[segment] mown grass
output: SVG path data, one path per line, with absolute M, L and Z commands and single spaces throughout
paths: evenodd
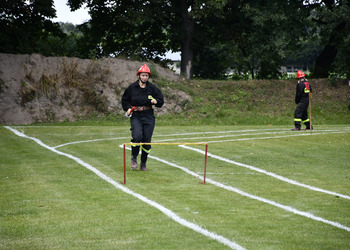
M 5 127 L 0 127 L 0 153 L 2 157 L 0 165 L 0 217 L 0 246 L 4 249 L 16 249 L 20 248 L 41 249 L 226 249 L 226 246 L 177 223 L 155 208 L 113 186 L 74 161 L 42 147 L 32 140 L 19 137 Z M 225 237 L 248 249 L 348 249 L 350 232 L 319 221 L 295 214 L 274 206 L 210 184 L 200 185 L 198 179 L 180 170 L 150 158 L 148 162 L 149 172 L 133 171 L 127 168 L 127 188 L 169 209 L 184 219 Z M 319 125 L 312 135 L 302 132 L 298 134 L 292 133 L 289 126 L 169 126 L 157 125 L 153 139 L 154 142 L 180 142 L 217 141 L 209 143 L 209 153 L 271 172 L 299 182 L 349 196 L 350 184 L 349 156 L 350 152 L 350 129 L 348 125 Z M 243 191 L 320 217 L 350 227 L 350 200 L 293 185 L 253 170 L 208 157 L 207 178 Z M 119 145 L 129 141 L 130 132 L 128 123 L 120 126 L 55 126 L 24 126 L 15 128 L 29 136 L 37 138 L 46 144 L 60 151 L 78 157 L 115 181 L 123 181 L 123 154 Z M 152 155 L 184 167 L 203 176 L 204 155 L 176 146 L 165 146 L 153 145 Z M 84 142 L 62 146 L 68 142 Z M 127 165 L 131 161 L 127 150 Z M 191 146 L 203 150 L 204 146 Z
M 225 81 L 194 80 L 194 81 L 175 83 L 160 83 L 160 86 L 181 90 L 193 97 L 193 101 L 184 105 L 185 112 L 176 115 L 172 114 L 161 118 L 163 124 L 172 124 L 177 123 L 189 125 L 203 125 L 207 124 L 216 125 L 280 125 L 293 124 L 293 118 L 296 105 L 294 102 L 295 96 L 296 80 L 283 80 Z M 312 117 L 315 124 L 350 124 L 350 113 L 348 109 L 349 87 L 345 85 L 330 86 L 326 79 L 310 79 L 313 88 L 312 111 Z

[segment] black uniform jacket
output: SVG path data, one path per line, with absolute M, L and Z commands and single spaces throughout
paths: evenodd
M 156 86 L 149 82 L 146 83 L 146 87 L 145 88 L 141 88 L 139 84 L 139 81 L 135 81 L 137 82 L 132 83 L 125 91 L 122 97 L 122 106 L 124 111 L 126 111 L 134 106 L 152 106 L 151 102 L 152 98 L 157 100 L 157 104 L 154 105 L 159 108 L 163 106 L 164 102 L 164 100 L 163 96 L 161 92 Z
M 312 92 L 312 90 L 311 86 L 307 80 L 303 81 L 300 81 L 297 85 L 296 90 L 295 103 L 297 104 L 302 101 L 304 102 L 308 102 L 309 100 L 309 92 Z

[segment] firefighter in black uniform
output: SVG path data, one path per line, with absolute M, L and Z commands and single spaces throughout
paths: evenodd
M 137 72 L 138 80 L 130 85 L 125 91 L 122 97 L 122 106 L 124 111 L 126 111 L 126 115 L 130 117 L 132 142 L 133 143 L 150 143 L 155 125 L 155 119 L 154 112 L 152 105 L 159 108 L 163 106 L 164 102 L 163 96 L 160 90 L 154 85 L 148 81 L 151 74 L 150 70 L 145 63 Z M 131 158 L 131 169 L 137 169 L 137 157 L 141 146 L 141 158 L 140 169 L 147 172 L 146 161 L 151 149 L 151 145 L 132 145 Z
M 298 70 L 297 73 L 298 82 L 296 88 L 295 102 L 297 105 L 294 115 L 294 122 L 295 128 L 291 130 L 300 130 L 301 128 L 301 123 L 302 123 L 307 127 L 304 129 L 310 129 L 310 120 L 309 120 L 307 111 L 309 104 L 309 98 L 311 97 L 312 89 L 310 84 L 306 78 L 305 79 L 305 75 L 302 71 Z

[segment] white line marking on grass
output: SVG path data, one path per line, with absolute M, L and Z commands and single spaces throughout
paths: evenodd
M 264 131 L 275 131 L 278 129 L 250 129 L 248 130 L 239 130 L 221 131 L 212 131 L 194 132 L 177 133 L 173 134 L 164 134 L 160 135 L 154 134 L 154 136 L 171 136 L 188 135 L 195 135 L 212 134 L 221 134 L 234 133 L 247 132 Z M 281 130 L 283 130 L 282 128 Z
M 256 131 L 258 130 L 242 130 L 240 131 L 227 131 L 209 132 L 203 132 L 181 133 L 165 135 L 166 134 L 160 135 L 154 135 L 154 137 L 176 136 L 183 135 L 193 135 L 200 134 L 200 135 L 204 134 L 225 133 L 244 132 L 248 132 Z M 118 138 L 112 138 L 98 139 L 79 141 L 71 142 L 55 146 L 54 148 L 57 148 L 69 145 L 82 143 L 99 141 L 110 140 L 130 139 L 132 138 L 128 137 L 120 137 Z M 203 137 L 206 138 L 218 138 L 216 137 Z M 264 129 L 267 130 L 272 130 L 270 129 Z M 172 140 L 177 140 L 175 139 L 169 139 Z M 219 136 L 219 138 L 222 137 L 222 136 Z M 194 139 L 192 138 L 187 138 L 190 139 Z M 22 133 L 24 133 L 23 131 L 22 129 Z M 225 137 L 227 137 L 228 136 L 223 136 Z M 31 126 L 34 127 L 36 126 Z M 166 141 L 168 140 L 163 140 Z
M 233 133 L 252 132 L 271 131 L 273 132 L 271 133 L 279 133 L 286 132 L 295 133 L 299 133 L 303 131 L 298 132 L 294 131 L 289 130 L 291 129 L 277 128 L 273 128 L 275 129 L 254 129 L 240 130 L 220 131 L 213 131 L 193 132 L 180 133 L 170 134 L 160 134 L 162 135 L 154 134 L 153 138 L 154 137 L 163 137 L 167 136 L 169 137 L 174 136 L 193 135 L 213 134 L 224 134 Z M 323 130 L 316 130 L 316 133 L 321 132 L 338 132 L 345 131 L 350 129 L 350 127 L 345 127 L 345 130 L 334 130 L 336 129 L 329 130 L 331 129 Z M 312 131 L 315 132 L 315 130 Z M 233 135 L 236 136 L 238 135 Z
M 113 140 L 128 139 L 132 139 L 129 137 L 120 137 L 118 138 L 112 138 L 96 139 L 80 141 L 71 142 L 55 146 L 54 148 L 57 148 L 69 145 L 82 143 L 91 142 L 101 141 L 108 140 Z M 205 132 L 201 133 L 197 132 L 187 133 L 181 133 L 166 135 L 158 135 L 158 137 L 172 136 L 187 135 L 204 134 L 223 133 L 240 132 L 244 132 L 257 131 L 255 130 L 244 130 L 242 131 L 227 131 L 209 132 Z M 230 135 L 226 136 L 205 137 L 201 137 L 204 138 L 216 138 L 227 137 Z M 176 139 L 171 139 L 167 140 L 159 140 L 161 141 L 165 141 L 178 140 Z M 185 139 L 197 139 L 195 138 L 182 138 Z M 238 135 L 232 135 L 235 136 L 240 136 Z M 22 129 L 22 133 L 24 133 L 23 131 Z
M 205 236 L 215 240 L 233 249 L 246 249 L 233 241 L 231 241 L 224 237 L 215 233 L 209 231 L 203 228 L 196 224 L 190 222 L 182 218 L 170 210 L 159 204 L 137 193 L 136 193 L 115 181 L 91 165 L 85 162 L 79 158 L 69 154 L 59 151 L 56 149 L 45 144 L 40 140 L 36 138 L 28 136 L 8 126 L 4 127 L 10 130 L 17 135 L 24 138 L 30 139 L 34 141 L 41 146 L 55 153 L 60 155 L 65 156 L 73 160 L 87 169 L 91 171 L 101 178 L 124 192 L 129 194 L 152 206 L 157 209 L 170 218 L 178 223 L 199 233 Z
M 273 201 L 254 195 L 245 192 L 237 188 L 231 187 L 233 186 L 228 186 L 210 179 L 206 177 L 206 182 L 229 191 L 232 191 L 249 198 L 263 202 L 282 209 L 292 213 L 300 215 L 316 221 L 322 222 L 330 225 L 347 231 L 350 232 L 350 228 L 343 225 L 337 222 L 330 221 L 314 215 L 310 213 L 301 211 L 296 209 L 289 206 L 283 205 Z M 165 164 L 179 169 L 193 176 L 202 180 L 203 179 L 201 176 L 194 172 L 186 168 L 157 157 L 150 155 L 148 157 L 156 160 L 161 162 Z M 125 147 L 129 150 L 131 150 L 132 149 Z M 121 148 L 124 145 L 120 145 Z
M 312 133 L 314 134 L 307 133 L 293 132 L 293 134 L 277 136 L 261 137 L 242 138 L 236 139 L 217 140 L 215 141 L 203 141 L 200 143 L 219 143 L 223 142 L 244 141 L 251 140 L 266 139 L 283 138 L 287 137 L 302 136 L 311 136 L 320 135 L 331 134 L 348 133 L 348 131 L 334 131 L 330 132 L 324 133 L 317 132 L 319 133 Z M 183 140 L 196 140 L 201 139 L 199 140 L 214 138 L 232 137 L 236 136 L 247 135 L 271 134 L 276 134 L 283 133 L 285 132 L 274 132 L 270 133 L 261 133 L 249 134 L 231 135 L 223 136 L 203 137 L 182 138 L 171 139 L 161 140 L 154 140 L 154 142 L 159 142 Z
M 55 146 L 52 148 L 57 148 L 69 145 L 77 144 L 81 143 L 92 142 L 108 140 L 113 140 L 128 139 L 132 139 L 129 137 L 120 137 L 118 138 L 110 138 L 98 139 L 79 141 L 71 142 Z M 240 132 L 243 132 L 242 131 L 219 131 L 217 132 L 205 132 L 201 133 L 197 132 L 187 133 L 181 133 L 166 135 L 158 135 L 158 137 L 172 136 L 187 135 L 203 134 L 222 133 Z M 257 130 L 243 130 L 243 131 L 244 132 L 255 131 Z M 27 126 L 30 127 L 36 127 L 34 126 Z M 24 133 L 23 129 L 21 132 Z M 213 137 L 211 138 L 215 138 L 217 137 Z M 156 137 L 156 136 L 157 135 L 153 136 Z M 176 140 L 175 138 L 174 140 Z
M 335 131 L 337 132 L 317 133 L 313 132 L 313 134 L 307 133 L 302 133 L 296 132 L 296 134 L 287 135 L 283 136 L 262 137 L 249 138 L 231 139 L 216 141 L 206 141 L 206 143 L 219 143 L 224 142 L 241 141 L 251 140 L 268 139 L 283 138 L 287 137 L 302 136 L 310 136 L 321 135 L 332 134 L 349 133 L 346 131 Z
M 225 133 L 247 132 L 251 132 L 260 131 L 262 130 L 243 130 L 239 131 L 229 131 L 207 132 L 199 132 L 185 133 L 181 133 L 165 135 L 158 135 L 153 137 L 177 136 L 182 135 L 211 134 L 220 133 L 218 134 Z M 119 137 L 117 138 L 110 138 L 98 139 L 79 141 L 71 142 L 55 146 L 54 148 L 57 148 L 69 145 L 77 144 L 82 143 L 99 141 L 112 140 L 130 139 L 130 137 Z M 217 136 L 209 137 L 185 138 L 181 138 L 180 140 L 189 139 L 202 139 L 217 138 L 247 135 L 271 134 L 277 134 L 286 132 L 288 131 L 284 131 L 280 132 L 269 132 L 265 133 L 245 134 L 233 135 Z M 301 134 L 296 135 L 280 136 L 274 137 L 252 138 L 234 139 L 215 141 L 208 141 L 212 143 L 214 142 L 235 141 L 247 140 L 254 139 L 266 139 L 277 138 L 293 136 L 310 135 L 309 133 L 305 134 Z M 156 140 L 153 142 L 157 142 L 174 141 L 179 140 L 177 137 L 177 139 Z M 261 129 L 266 131 L 270 130 L 274 130 L 275 131 L 275 129 Z M 330 130 L 323 130 L 326 131 L 332 131 Z M 24 133 L 23 129 L 21 133 Z M 341 133 L 339 132 L 333 132 L 336 133 Z
M 247 136 L 254 135 L 272 134 L 279 134 L 284 133 L 287 131 L 284 131 L 280 132 L 271 132 L 255 133 L 237 134 L 231 134 L 221 135 L 205 137 L 197 137 L 181 138 L 181 140 L 188 140 L 205 139 L 221 138 L 230 137 L 244 136 L 249 135 Z M 158 140 L 154 142 L 159 142 L 172 141 L 179 140 L 179 138 L 173 138 L 175 139 L 172 139 Z
M 92 142 L 100 141 L 111 140 L 127 139 L 131 138 L 129 137 L 122 137 L 118 138 L 111 138 L 99 139 L 87 140 L 83 141 L 79 141 L 71 142 L 59 145 L 58 145 L 52 148 L 57 148 L 69 145 L 81 143 Z
M 221 157 L 207 152 L 207 156 L 214 158 L 218 160 L 233 164 L 253 170 L 267 175 L 291 184 L 303 187 L 311 190 L 320 192 L 337 196 L 347 199 L 350 199 L 350 196 L 326 190 L 308 185 L 301 183 L 298 182 L 290 179 L 259 168 L 245 164 L 241 163 Z M 180 147 L 192 150 L 205 155 L 205 151 L 198 149 L 185 145 L 179 145 L 179 148 Z

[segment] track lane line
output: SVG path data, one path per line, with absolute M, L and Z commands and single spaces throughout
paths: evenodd
M 280 180 L 294 185 L 303 187 L 311 190 L 328 194 L 338 196 L 345 199 L 349 199 L 350 201 L 350 196 L 323 189 L 305 184 L 299 182 L 282 176 L 276 174 L 253 166 L 241 163 L 231 160 L 209 153 L 207 153 L 207 156 L 222 161 L 239 166 L 267 175 Z M 198 149 L 185 145 L 179 145 L 179 148 L 180 147 L 195 151 L 199 153 L 204 155 L 205 151 Z
M 206 177 L 206 183 L 209 183 L 226 190 L 234 192 L 246 197 L 263 202 L 282 209 L 289 212 L 306 217 L 310 219 L 324 223 L 350 232 L 350 227 L 345 226 L 337 222 L 332 221 L 319 217 L 307 212 L 301 211 L 292 207 L 278 203 L 274 201 L 270 200 L 254 195 L 245 192 L 237 188 L 220 183 L 210 179 Z M 155 156 L 149 155 L 148 157 L 163 163 L 170 166 L 177 168 L 193 176 L 202 180 L 202 176 L 186 168 L 170 162 Z M 131 148 L 127 147 L 125 148 L 131 151 Z M 120 145 L 121 149 L 124 145 Z
M 198 225 L 188 221 L 182 218 L 175 213 L 156 202 L 149 199 L 131 190 L 120 184 L 101 172 L 97 169 L 91 165 L 85 162 L 79 158 L 69 154 L 60 151 L 43 143 L 42 141 L 34 137 L 30 137 L 19 131 L 8 126 L 5 126 L 5 128 L 11 131 L 18 136 L 35 141 L 39 145 L 59 155 L 65 156 L 71 159 L 94 173 L 99 177 L 107 182 L 111 184 L 118 189 L 126 193 L 131 195 L 140 200 L 148 204 L 157 209 L 170 218 L 176 222 L 203 235 L 207 237 L 215 240 L 233 249 L 244 250 L 242 249 L 246 249 L 235 242 L 228 239 L 223 236 L 217 234 L 209 231 L 203 228 Z
M 247 138 L 231 139 L 216 141 L 208 141 L 204 143 L 217 143 L 231 141 L 240 141 L 249 140 L 264 139 L 268 139 L 288 137 L 297 136 L 310 135 L 310 133 L 302 133 L 298 134 L 294 134 L 283 136 L 263 137 Z M 221 131 L 215 132 L 209 131 L 207 132 L 203 132 L 181 133 L 171 134 L 165 135 L 167 134 L 156 135 L 152 136 L 155 138 L 160 137 L 172 136 L 191 135 L 216 134 L 222 134 L 226 132 L 229 133 L 236 133 L 240 131 Z M 194 140 L 195 139 L 203 139 L 214 138 L 233 137 L 245 135 L 249 135 L 272 134 L 277 134 L 289 132 L 284 130 L 280 132 L 274 132 L 243 134 L 222 136 L 200 137 L 181 138 L 181 140 L 188 139 Z M 111 140 L 130 139 L 129 135 L 128 137 L 106 138 L 78 141 L 71 142 L 58 145 L 53 147 L 56 148 L 62 147 L 64 146 L 76 144 L 89 142 L 104 141 Z M 318 133 L 317 135 L 323 134 L 338 133 L 347 133 L 347 131 L 322 130 L 325 132 L 330 132 L 328 133 Z M 154 142 L 160 142 L 173 141 L 180 140 L 177 138 L 174 139 L 154 140 Z M 254 132 L 260 130 L 243 130 L 240 132 Z M 272 129 L 263 129 L 263 131 L 274 130 Z M 21 132 L 24 133 L 23 129 Z M 296 132 L 291 132 L 294 133 Z

